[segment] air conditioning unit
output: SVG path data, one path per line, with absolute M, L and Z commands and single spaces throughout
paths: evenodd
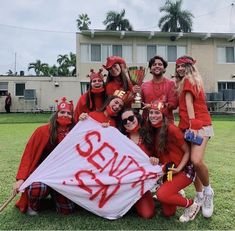
M 36 89 L 25 89 L 24 92 L 24 99 L 27 100 L 31 100 L 36 99 Z

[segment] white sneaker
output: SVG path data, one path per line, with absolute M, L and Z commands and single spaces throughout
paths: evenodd
M 204 199 L 204 197 L 200 197 L 199 195 L 196 195 L 194 199 L 195 204 L 196 203 L 201 207 L 202 207 Z
M 209 218 L 212 216 L 213 212 L 213 207 L 214 209 L 213 202 L 214 193 L 212 189 L 212 193 L 211 195 L 204 193 L 204 199 L 202 207 L 202 213 L 204 217 Z
M 186 196 L 185 192 L 182 188 L 178 193 L 183 197 L 185 198 Z
M 194 219 L 199 211 L 200 210 L 200 206 L 196 203 L 194 202 L 191 206 L 185 209 L 183 215 L 181 215 L 181 217 L 179 219 L 180 222 L 187 222 L 193 220 L 194 220 Z
M 27 213 L 27 214 L 31 216 L 35 216 L 38 215 L 38 212 L 29 207 L 28 206 Z

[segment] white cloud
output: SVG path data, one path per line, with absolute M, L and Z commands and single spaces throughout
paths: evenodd
M 75 53 L 76 49 L 76 20 L 79 14 L 83 13 L 87 13 L 91 20 L 91 29 L 104 29 L 105 27 L 102 22 L 104 21 L 107 12 L 111 10 L 120 11 L 126 9 L 126 18 L 129 19 L 135 30 L 159 30 L 158 25 L 159 18 L 163 15 L 159 11 L 159 7 L 163 6 L 165 0 L 108 0 L 104 1 L 96 0 L 33 0 L 1 0 L 0 17 L 0 73 L 5 74 L 10 69 L 14 69 L 14 54 L 17 53 L 17 71 L 24 70 L 27 74 L 27 67 L 30 62 L 34 62 L 38 59 L 51 65 L 56 63 L 57 56 L 60 54 L 67 54 L 71 51 Z M 183 9 L 187 9 L 193 13 L 195 17 L 193 23 L 193 30 L 197 32 L 235 32 L 235 4 L 232 8 L 231 4 L 235 0 L 196 0 L 183 0 Z M 75 32 L 73 33 L 57 33 L 52 31 Z M 38 30 L 25 30 L 21 27 L 38 29 Z M 12 25 L 17 27 L 8 27 L 3 25 Z M 47 30 L 52 32 L 44 32 L 39 30 Z

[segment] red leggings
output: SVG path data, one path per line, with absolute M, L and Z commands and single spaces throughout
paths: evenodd
M 152 218 L 155 214 L 155 205 L 152 194 L 150 191 L 148 191 L 136 202 L 135 206 L 136 212 L 137 210 L 138 215 L 146 219 L 148 219 Z
M 185 198 L 181 195 L 178 192 L 182 189 L 183 189 L 192 183 L 192 180 L 186 176 L 186 174 L 182 171 L 176 175 L 173 175 L 172 181 L 165 181 L 160 187 L 157 192 L 157 197 L 160 202 L 161 202 L 163 215 L 167 216 L 171 216 L 175 214 L 177 207 L 177 206 L 184 207 L 188 207 L 193 204 L 193 200 Z

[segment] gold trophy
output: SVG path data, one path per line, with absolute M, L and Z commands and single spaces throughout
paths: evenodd
M 145 67 L 141 66 L 139 67 L 135 66 L 133 67 L 129 67 L 128 69 L 129 73 L 129 77 L 132 84 L 135 85 L 141 86 L 143 82 L 144 78 L 146 74 L 146 70 Z M 142 106 L 142 101 L 140 93 L 135 93 L 134 101 L 131 105 L 132 108 L 140 109 Z

